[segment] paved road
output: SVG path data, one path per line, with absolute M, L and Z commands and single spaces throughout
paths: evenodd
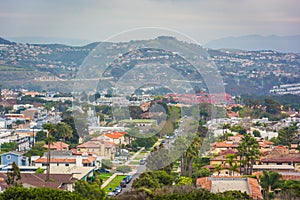
M 139 165 L 138 167 L 137 165 L 136 173 L 132 175 L 132 179 L 130 183 L 127 184 L 126 188 L 123 188 L 121 193 L 119 194 L 121 194 L 127 191 L 131 191 L 133 181 L 138 178 L 139 178 L 139 177 L 146 169 L 146 165 Z

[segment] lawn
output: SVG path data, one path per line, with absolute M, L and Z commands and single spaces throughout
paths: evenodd
M 119 187 L 120 183 L 123 179 L 124 177 L 125 179 L 126 175 L 120 175 L 116 176 L 105 188 L 104 186 L 104 190 L 106 193 L 110 192 L 109 188 L 112 188 L 113 191 L 118 185 Z
M 114 174 L 112 173 L 102 173 L 99 175 L 97 176 L 103 180 L 103 183 L 110 177 Z
M 139 165 L 140 161 L 138 160 L 133 160 L 128 164 L 131 165 Z

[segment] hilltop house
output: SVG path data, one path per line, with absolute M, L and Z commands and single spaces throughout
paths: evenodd
M 77 151 L 80 152 L 90 152 L 96 155 L 105 159 L 114 159 L 115 149 L 115 143 L 102 140 L 91 140 L 77 146 Z

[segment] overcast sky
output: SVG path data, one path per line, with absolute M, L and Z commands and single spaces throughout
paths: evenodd
M 0 37 L 8 38 L 30 36 L 57 37 L 83 39 L 91 41 L 100 41 L 120 32 L 134 28 L 141 27 L 159 27 L 173 29 L 188 35 L 202 43 L 222 37 L 231 36 L 237 36 L 250 34 L 273 35 L 295 35 L 300 34 L 300 0 L 0 0 Z

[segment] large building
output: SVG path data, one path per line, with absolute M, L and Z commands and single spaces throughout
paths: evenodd
M 213 193 L 238 190 L 238 191 L 245 192 L 255 200 L 263 200 L 263 196 L 261 192 L 261 189 L 256 179 L 252 178 L 233 177 L 227 176 L 229 177 L 208 177 L 198 178 L 196 183 L 197 187 L 200 187 L 208 190 Z

